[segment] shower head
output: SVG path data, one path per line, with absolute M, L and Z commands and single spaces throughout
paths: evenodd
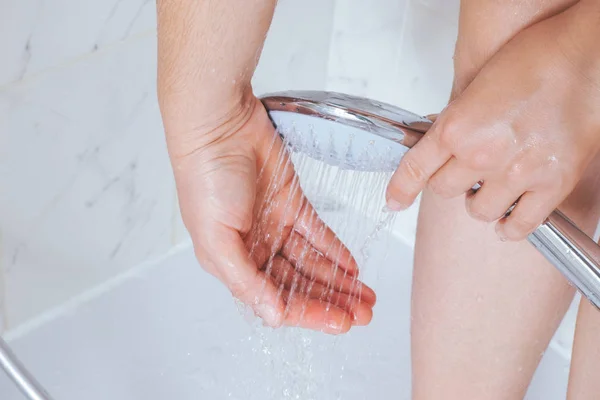
M 299 151 L 312 157 L 345 169 L 377 171 L 393 171 L 408 148 L 412 147 L 433 124 L 430 120 L 397 107 L 365 98 L 332 92 L 310 91 L 290 91 L 265 95 L 261 99 L 279 133 L 283 136 L 292 151 Z
M 433 124 L 430 120 L 399 108 L 369 99 L 331 92 L 307 91 L 288 91 L 263 96 L 262 101 L 274 123 L 292 151 L 299 151 L 325 162 L 347 169 L 377 171 L 394 171 L 406 151 L 417 143 Z M 600 247 L 558 211 L 554 211 L 542 225 L 529 235 L 528 240 L 585 296 L 600 310 Z

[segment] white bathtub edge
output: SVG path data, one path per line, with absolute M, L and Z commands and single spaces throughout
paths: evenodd
M 55 307 L 50 309 L 31 319 L 5 332 L 3 338 L 8 341 L 17 339 L 60 317 L 71 313 L 80 306 L 93 300 L 130 280 L 135 278 L 161 264 L 162 261 L 172 256 L 188 249 L 192 246 L 191 240 L 186 240 L 174 246 L 165 253 L 136 265 L 100 284 L 73 297 L 67 301 Z

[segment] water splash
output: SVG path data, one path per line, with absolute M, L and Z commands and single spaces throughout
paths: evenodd
M 345 146 L 340 146 L 333 131 L 325 141 L 310 128 L 304 132 L 295 126 L 279 127 L 285 142 L 276 156 L 277 162 L 263 203 L 258 214 L 262 217 L 253 228 L 254 242 L 249 245 L 253 256 L 261 247 L 261 241 L 267 234 L 270 218 L 275 210 L 283 208 L 276 238 L 270 237 L 278 245 L 283 240 L 284 221 L 290 217 L 310 221 L 320 217 L 350 250 L 358 262 L 362 276 L 366 269 L 371 268 L 369 251 L 374 243 L 389 236 L 396 215 L 385 210 L 385 189 L 394 169 L 389 167 L 397 162 L 389 148 L 382 152 L 369 145 L 356 154 L 351 152 L 353 136 L 347 134 Z M 292 399 L 313 400 L 325 398 L 343 399 L 341 392 L 329 393 L 332 381 L 345 379 L 344 365 L 327 365 L 327 352 L 335 351 L 343 337 L 332 337 L 295 328 L 276 330 L 266 328 L 250 317 L 246 308 L 240 305 L 240 310 L 253 325 L 253 333 L 247 339 L 246 349 L 250 349 L 253 358 L 259 358 L 264 368 L 261 372 L 265 394 L 249 393 L 257 387 L 256 381 L 244 382 L 241 378 L 239 387 L 230 393 L 230 398 Z M 300 282 L 294 278 L 285 290 L 283 283 L 290 277 L 285 275 L 276 282 L 281 284 L 279 294 L 283 297 L 286 291 L 292 296 L 310 292 L 315 279 Z M 307 216 L 308 208 L 300 209 L 292 200 L 301 190 L 314 208 Z M 278 252 L 278 246 L 273 244 L 264 269 L 267 280 L 271 275 L 274 260 Z M 311 250 L 305 244 L 296 260 L 296 268 L 303 269 Z M 277 194 L 285 184 L 290 184 L 288 199 L 277 199 Z M 324 230 L 310 232 L 309 241 L 323 236 Z M 334 262 L 331 273 L 335 277 L 340 267 Z M 336 249 L 327 249 L 323 255 L 331 257 Z M 289 183 L 290 171 L 296 172 Z M 324 295 L 321 300 L 330 301 L 330 297 Z M 259 175 L 263 176 L 266 168 L 262 168 Z M 250 355 L 238 355 L 240 360 Z M 330 281 L 327 292 L 332 292 Z M 360 300 L 360 292 L 356 297 Z

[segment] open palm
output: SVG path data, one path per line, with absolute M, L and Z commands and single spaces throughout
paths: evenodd
M 347 332 L 352 325 L 364 325 L 370 323 L 375 297 L 375 292 L 357 280 L 358 268 L 349 251 L 322 221 L 302 193 L 288 155 L 282 149 L 283 143 L 276 133 L 261 103 L 256 98 L 249 116 L 239 127 L 200 146 L 178 143 L 178 155 L 171 154 L 183 218 L 192 238 L 198 260 L 205 269 L 224 283 L 235 297 L 251 307 L 269 326 L 292 325 L 333 333 Z

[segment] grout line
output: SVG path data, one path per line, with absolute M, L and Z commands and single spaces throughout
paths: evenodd
M 97 50 L 84 53 L 65 60 L 61 63 L 46 67 L 39 71 L 27 75 L 23 78 L 0 84 L 0 92 L 10 89 L 10 88 L 25 85 L 47 75 L 52 72 L 72 66 L 78 63 L 106 53 L 112 50 L 141 40 L 151 36 L 156 35 L 156 29 L 152 28 L 127 37 L 126 39 L 117 41 L 104 45 Z
M 132 279 L 138 278 L 140 274 L 145 273 L 160 265 L 164 261 L 170 257 L 191 248 L 191 241 L 184 241 L 180 245 L 174 246 L 165 253 L 157 257 L 138 264 L 124 272 L 107 280 L 100 284 L 75 296 L 63 303 L 46 311 L 39 315 L 7 331 L 4 337 L 7 341 L 18 339 L 62 316 L 68 315 L 81 306 L 95 299 Z

